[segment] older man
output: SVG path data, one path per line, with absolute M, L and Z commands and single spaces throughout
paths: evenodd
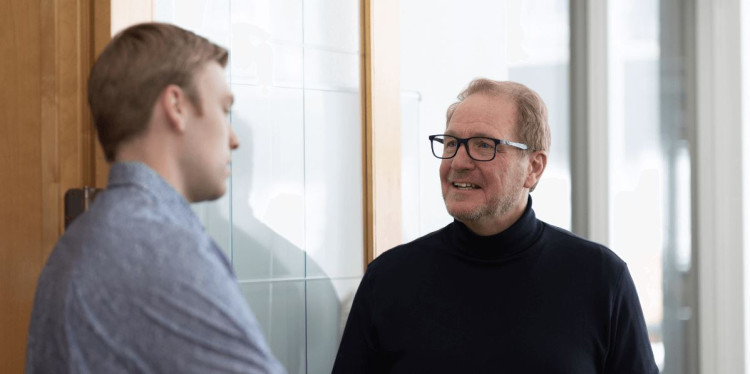
M 240 145 L 229 124 L 229 111 L 234 99 L 224 74 L 228 51 L 193 33 L 171 25 L 152 23 L 133 26 L 116 35 L 94 64 L 89 81 L 89 100 L 100 143 L 111 166 L 107 189 L 98 195 L 91 209 L 76 220 L 58 242 L 40 276 L 29 332 L 26 372 L 35 373 L 281 373 L 285 371 L 271 353 L 253 315 L 244 300 L 227 259 L 204 230 L 187 203 L 217 199 L 225 193 L 232 150 Z
M 355 297 L 334 368 L 336 373 L 657 373 L 637 293 L 625 263 L 607 248 L 535 219 L 530 195 L 546 168 L 550 139 L 546 108 L 539 95 L 521 84 L 478 79 L 459 95 L 459 101 L 448 108 L 446 133 L 429 136 L 434 156 L 443 160 L 439 172 L 446 209 L 456 219 L 451 224 L 412 242 L 387 251 L 369 265 Z

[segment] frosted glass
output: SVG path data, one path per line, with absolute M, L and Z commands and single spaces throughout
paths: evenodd
M 231 20 L 234 31 L 234 25 L 241 24 L 250 26 L 256 30 L 256 32 L 264 34 L 274 41 L 302 43 L 303 35 L 302 0 L 231 0 Z M 235 38 L 243 36 L 235 33 L 233 36 Z
M 355 53 L 346 53 L 334 52 L 311 48 L 305 48 L 305 56 L 304 79 L 306 88 L 311 88 L 331 90 L 358 90 L 360 83 L 360 55 Z
M 292 1 L 254 1 L 232 1 L 231 27 L 232 39 L 231 67 L 233 83 L 255 84 L 265 87 L 272 86 L 295 87 L 301 88 L 303 80 L 303 52 L 302 5 L 300 0 Z
M 305 364 L 306 351 L 305 308 L 305 282 L 300 280 L 295 282 L 269 282 L 247 283 L 241 284 L 241 289 L 249 305 L 255 314 L 272 352 L 290 374 L 297 373 L 306 373 Z
M 275 277 L 304 277 L 305 197 L 305 146 L 303 128 L 303 99 L 301 90 L 251 86 L 233 85 L 235 100 L 232 118 L 233 125 L 241 144 L 233 158 L 233 201 L 232 205 L 233 223 L 234 266 L 239 279 L 261 279 Z
M 203 224 L 206 231 L 212 238 L 227 257 L 227 259 L 231 259 L 231 217 L 230 219 L 231 203 L 229 187 L 226 194 L 219 199 L 215 201 L 192 204 L 191 207 Z M 230 180 L 227 180 L 228 185 Z
M 303 51 L 301 46 L 261 43 L 255 44 L 245 41 L 241 39 L 233 41 L 233 50 L 230 56 L 231 62 L 232 82 L 235 84 L 258 85 L 265 88 L 272 86 L 291 88 L 302 88 L 303 80 Z
M 356 52 L 360 50 L 360 33 L 359 20 L 360 14 L 359 1 L 343 0 L 306 0 L 304 6 L 304 41 L 306 45 L 328 48 L 344 52 Z
M 330 373 L 333 365 L 343 331 L 351 306 L 352 302 L 360 281 L 359 277 L 345 279 L 327 279 L 307 280 L 307 322 L 308 328 L 307 332 L 308 352 L 307 364 L 309 373 Z
M 305 95 L 305 203 L 306 226 L 307 276 L 320 276 L 337 277 L 361 275 L 363 262 L 362 140 L 360 93 L 335 92 L 306 90 Z
M 226 48 L 230 45 L 230 0 L 201 0 L 183 1 L 167 0 L 154 2 L 154 20 L 157 21 L 176 24 L 183 28 L 190 30 L 203 37 Z

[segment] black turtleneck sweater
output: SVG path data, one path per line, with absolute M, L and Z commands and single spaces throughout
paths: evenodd
M 412 242 L 387 251 L 369 265 L 357 292 L 346 326 L 333 371 L 342 374 L 367 373 L 657 373 L 642 312 L 633 282 L 625 263 L 606 247 L 586 240 L 536 219 L 530 201 L 522 217 L 507 230 L 493 236 L 478 236 L 458 221 Z

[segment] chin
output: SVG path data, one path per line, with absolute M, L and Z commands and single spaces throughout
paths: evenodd
M 205 191 L 205 192 L 198 200 L 193 202 L 212 201 L 217 200 L 223 196 L 226 192 L 226 187 L 221 187 L 223 188 L 218 188 L 211 191 Z
M 222 197 L 226 194 L 226 188 L 222 188 L 222 189 L 215 191 L 215 192 L 210 200 L 216 200 Z
M 460 207 L 455 203 L 447 203 L 446 206 L 448 213 L 453 217 L 463 222 L 470 221 L 468 222 L 479 220 L 484 214 L 484 210 L 482 206 L 476 207 Z

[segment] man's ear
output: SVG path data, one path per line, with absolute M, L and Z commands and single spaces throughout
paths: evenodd
M 523 187 L 528 188 L 533 191 L 540 179 L 546 167 L 547 161 L 547 155 L 546 151 L 534 151 L 529 157 L 529 162 L 527 172 L 527 177 Z
M 171 129 L 180 132 L 184 132 L 186 128 L 186 117 L 188 109 L 188 98 L 186 94 L 179 86 L 171 84 L 166 87 L 159 98 L 157 105 L 161 108 L 168 123 Z

